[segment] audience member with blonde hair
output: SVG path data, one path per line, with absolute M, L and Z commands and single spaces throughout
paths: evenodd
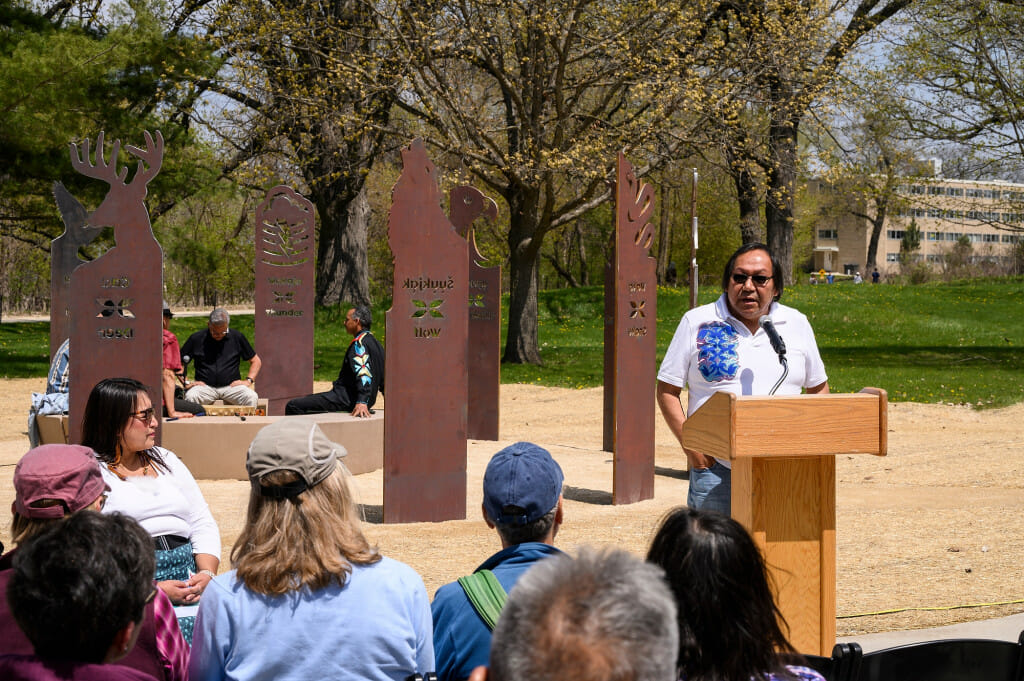
M 17 548 L 0 557 L 0 654 L 32 654 L 32 644 L 15 621 L 8 608 L 6 588 L 13 573 L 13 560 L 22 545 L 50 527 L 81 511 L 103 509 L 109 488 L 105 483 L 93 450 L 85 446 L 52 444 L 34 448 L 24 455 L 15 468 L 13 481 L 16 495 L 12 511 L 11 535 Z M 136 645 L 119 663 L 142 671 L 164 681 L 184 681 L 187 677 L 187 646 L 182 637 L 172 604 L 162 592 L 146 605 Z M 59 561 L 68 558 L 58 551 L 53 558 Z
M 231 553 L 234 570 L 215 578 L 204 594 L 197 618 L 190 663 L 192 681 L 231 679 L 337 679 L 395 681 L 434 671 L 430 607 L 423 581 L 409 566 L 382 556 L 364 537 L 355 504 L 348 489 L 345 470 L 336 459 L 346 454 L 343 447 L 328 440 L 314 421 L 293 416 L 264 427 L 252 442 L 246 458 L 251 490 L 245 525 Z

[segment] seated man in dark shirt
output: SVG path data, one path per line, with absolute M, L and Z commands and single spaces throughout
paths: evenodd
M 384 384 L 385 358 L 383 347 L 369 331 L 373 321 L 368 306 L 359 306 L 348 311 L 345 321 L 346 331 L 353 336 L 345 356 L 338 378 L 334 381 L 332 390 L 293 399 L 286 404 L 285 415 L 294 415 L 346 411 L 357 417 L 368 417 L 377 397 L 378 390 L 383 391 Z
M 190 361 L 195 363 L 195 381 L 189 383 L 186 376 L 186 400 L 200 404 L 210 404 L 219 398 L 227 404 L 257 406 L 258 396 L 254 389 L 255 380 L 261 368 L 261 361 L 243 333 L 229 329 L 229 314 L 224 308 L 216 308 L 211 312 L 207 329 L 192 334 L 181 349 L 181 359 L 186 368 Z M 248 376 L 242 381 L 239 371 L 241 360 L 250 361 Z

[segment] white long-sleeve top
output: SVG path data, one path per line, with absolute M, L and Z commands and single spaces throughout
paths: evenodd
M 189 538 L 193 546 L 193 552 L 221 556 L 221 543 L 219 529 L 206 502 L 190 471 L 175 454 L 164 448 L 156 447 L 168 470 L 156 466 L 157 477 L 135 476 L 122 480 L 102 462 L 100 467 L 104 480 L 111 488 L 103 513 L 119 512 L 136 519 L 151 536 L 177 535 Z

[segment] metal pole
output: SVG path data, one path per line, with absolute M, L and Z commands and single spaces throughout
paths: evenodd
M 698 239 L 698 220 L 696 211 L 697 193 L 698 173 L 696 168 L 694 168 L 692 178 L 691 207 L 691 247 L 690 272 L 690 309 L 697 307 L 698 281 L 698 268 L 697 261 Z

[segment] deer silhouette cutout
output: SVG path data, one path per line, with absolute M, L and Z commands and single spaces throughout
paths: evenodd
M 84 176 L 106 182 L 109 189 L 102 202 L 84 221 L 84 229 L 113 228 L 115 245 L 101 256 L 76 268 L 71 277 L 71 336 L 72 357 L 88 358 L 89 362 L 71 359 L 71 386 L 87 386 L 87 389 L 71 389 L 70 433 L 72 442 L 79 441 L 82 415 L 90 386 L 111 375 L 131 376 L 149 387 L 161 384 L 161 341 L 162 251 L 154 236 L 145 202 L 148 185 L 161 169 L 164 146 L 162 134 L 145 132 L 145 149 L 125 145 L 124 150 L 138 161 L 134 174 L 129 181 L 130 166 L 119 167 L 120 140 L 113 142 L 107 159 L 104 132 L 99 132 L 93 148 L 90 140 L 70 145 L 70 160 L 75 170 Z M 160 393 L 151 387 L 150 398 L 154 405 L 160 405 Z
M 125 146 L 126 151 L 139 159 L 137 170 L 129 183 L 125 181 L 130 170 L 126 165 L 118 172 L 118 157 L 121 146 L 120 139 L 113 142 L 109 163 L 104 158 L 104 132 L 99 133 L 96 140 L 95 161 L 92 156 L 89 139 L 84 140 L 81 151 L 76 143 L 70 143 L 72 165 L 82 175 L 107 182 L 110 189 L 98 208 L 87 217 L 86 228 L 99 228 L 110 226 L 114 228 L 115 247 L 112 251 L 120 247 L 135 253 L 140 249 L 160 248 L 153 236 L 148 212 L 144 203 L 148 184 L 158 173 L 162 164 L 164 144 L 162 134 L 157 130 L 155 139 L 147 130 L 144 134 L 146 142 L 146 150 L 129 145 Z M 102 257 L 113 255 L 109 252 Z

